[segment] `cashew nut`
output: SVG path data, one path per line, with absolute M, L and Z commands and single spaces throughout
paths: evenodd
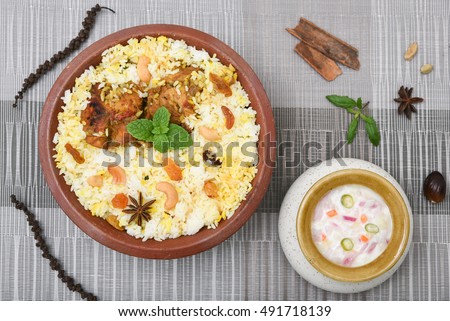
M 146 82 L 146 83 L 150 81 L 152 77 L 150 71 L 148 70 L 148 66 L 150 62 L 150 58 L 144 55 L 139 57 L 137 65 L 137 72 L 139 77 L 142 82 Z
M 167 182 L 160 182 L 156 184 L 156 188 L 158 191 L 163 192 L 166 196 L 166 201 L 164 205 L 165 209 L 165 210 L 169 210 L 173 209 L 176 205 L 178 201 L 178 194 L 174 186 L 171 184 Z
M 221 109 L 224 115 L 225 119 L 225 126 L 227 129 L 231 129 L 233 127 L 235 120 L 234 114 L 232 112 L 227 106 L 222 106 Z
M 99 175 L 95 175 L 87 178 L 87 182 L 90 186 L 95 187 L 102 187 L 103 183 L 103 177 Z
M 112 175 L 113 179 L 112 182 L 113 184 L 124 185 L 126 184 L 126 173 L 124 169 L 117 165 L 118 166 L 109 166 L 108 168 L 108 172 Z
M 211 128 L 204 126 L 200 126 L 199 128 L 199 132 L 201 136 L 210 141 L 216 141 L 221 139 L 221 137 L 219 133 L 218 133 L 216 129 Z

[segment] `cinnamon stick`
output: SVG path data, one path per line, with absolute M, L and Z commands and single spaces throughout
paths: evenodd
M 301 42 L 295 46 L 295 50 L 311 67 L 319 73 L 322 77 L 328 81 L 332 81 L 337 77 L 342 74 L 342 70 L 339 67 L 334 60 L 332 60 L 324 55 L 320 52 L 304 43 L 305 42 Z
M 301 18 L 298 24 L 295 28 L 287 28 L 287 31 L 307 44 L 320 52 L 329 58 L 338 62 L 350 68 L 357 70 L 360 68 L 360 63 L 358 59 L 358 50 L 342 40 L 332 35 L 314 24 L 310 21 L 304 18 Z

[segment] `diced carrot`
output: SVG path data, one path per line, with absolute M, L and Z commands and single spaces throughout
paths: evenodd
M 361 221 L 363 224 L 367 222 L 368 219 L 366 215 L 362 214 L 364 215 L 361 215 Z
M 333 210 L 329 211 L 326 213 L 328 217 L 332 217 L 337 215 L 337 211 L 336 210 Z
M 169 158 L 167 160 L 167 164 L 168 165 L 164 166 L 164 169 L 172 181 L 173 180 L 178 181 L 182 180 L 183 176 L 182 177 L 182 172 L 181 168 L 177 165 L 173 159 Z
M 113 184 L 124 185 L 126 184 L 126 174 L 124 170 L 124 169 L 119 166 L 110 166 L 108 167 L 108 171 L 113 177 Z
M 322 232 L 321 237 L 322 241 L 325 241 L 327 238 L 325 234 L 323 233 Z
M 361 235 L 360 240 L 365 243 L 369 241 L 369 240 L 365 235 Z
M 116 194 L 111 201 L 114 208 L 123 209 L 125 209 L 126 208 L 128 203 L 128 196 L 122 193 L 118 193 L 120 194 Z

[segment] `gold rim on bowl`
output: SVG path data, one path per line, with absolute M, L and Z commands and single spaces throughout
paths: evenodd
M 299 207 L 296 222 L 297 236 L 301 250 L 309 263 L 318 271 L 324 275 L 335 280 L 345 282 L 364 282 L 375 278 L 390 270 L 400 259 L 407 247 L 410 231 L 410 218 L 407 206 L 403 198 L 397 189 L 387 180 L 381 176 L 373 172 L 360 169 L 345 169 L 330 174 L 317 181 L 308 191 L 305 195 Z M 311 226 L 315 208 L 318 203 L 328 192 L 337 187 L 345 184 L 357 184 L 365 186 L 378 193 L 385 201 L 390 211 L 393 224 L 392 237 L 385 251 L 374 260 L 368 264 L 358 267 L 346 267 L 335 264 L 325 258 L 319 251 L 315 245 L 312 236 Z

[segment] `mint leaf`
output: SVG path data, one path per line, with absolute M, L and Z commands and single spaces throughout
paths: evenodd
M 346 108 L 347 109 L 357 106 L 357 102 L 351 98 L 347 97 L 348 96 L 329 95 L 325 98 L 329 101 L 334 105 L 338 107 Z
M 381 139 L 379 130 L 375 120 L 372 117 L 363 115 L 361 114 L 362 119 L 365 121 L 365 128 L 369 139 L 374 146 L 378 146 L 380 142 L 380 138 Z
M 352 143 L 354 139 L 356 136 L 357 131 L 359 122 L 359 115 L 358 117 L 354 117 L 349 125 L 348 131 L 347 134 L 347 142 L 348 144 Z
M 126 126 L 129 133 L 135 138 L 139 140 L 146 141 L 151 141 L 153 140 L 153 136 L 152 132 L 153 128 L 153 123 L 151 120 L 145 119 L 139 119 L 131 122 Z
M 356 104 L 359 109 L 362 109 L 362 100 L 360 96 L 357 100 Z
M 163 134 L 155 134 L 153 138 L 153 147 L 160 152 L 163 153 L 167 152 L 169 148 L 169 141 L 167 135 Z
M 159 108 L 158 109 L 155 113 L 152 120 L 154 124 L 155 127 L 168 128 L 171 115 L 167 108 L 166 108 L 163 106 Z
M 185 148 L 193 145 L 192 137 L 190 135 L 183 127 L 174 124 L 170 124 L 171 113 L 164 107 L 160 107 L 154 114 L 153 120 L 141 119 L 130 122 L 127 126 L 128 132 L 136 139 L 149 142 L 153 142 L 153 147 L 160 152 L 164 153 L 171 149 L 176 149 Z
M 171 115 L 169 111 L 163 106 L 159 108 L 158 108 L 153 117 L 153 128 L 152 133 L 156 135 L 165 134 L 168 132 L 169 128 L 169 123 Z
M 166 134 L 169 130 L 169 128 L 168 127 L 156 126 L 155 126 L 152 131 L 152 133 L 156 135 L 157 134 Z
M 191 135 L 182 127 L 178 125 L 174 124 L 170 124 L 169 129 L 167 136 L 169 140 L 170 148 L 176 149 L 185 148 L 193 145 L 193 143 Z

